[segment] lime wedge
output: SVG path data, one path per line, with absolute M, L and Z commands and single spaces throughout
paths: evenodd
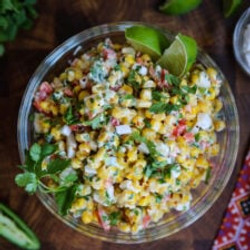
M 159 7 L 159 10 L 166 14 L 173 15 L 179 15 L 184 14 L 196 8 L 197 7 L 201 4 L 202 0 L 167 0 L 164 4 Z
M 155 29 L 149 27 L 143 26 L 132 26 L 134 27 L 127 28 L 125 31 L 125 36 L 127 40 L 135 49 L 147 54 L 149 54 L 152 58 L 153 59 L 157 59 L 161 56 L 163 52 L 169 45 L 170 44 L 166 37 L 159 31 Z
M 196 60 L 197 52 L 197 46 L 196 42 L 193 38 L 179 34 L 178 34 L 175 39 L 173 43 L 170 46 L 170 47 L 165 50 L 164 53 L 157 63 L 168 70 L 172 74 L 178 76 L 183 76 L 191 67 Z
M 238 8 L 242 2 L 242 0 L 223 0 L 223 11 L 224 15 L 226 18 L 232 15 Z

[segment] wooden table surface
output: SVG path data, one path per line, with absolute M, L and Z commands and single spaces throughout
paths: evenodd
M 250 78 L 244 74 L 234 59 L 232 44 L 232 35 L 235 24 L 240 15 L 249 5 L 249 0 L 245 0 L 243 5 L 236 15 L 227 20 L 223 18 L 218 0 L 205 0 L 200 8 L 187 15 L 179 17 L 169 17 L 157 11 L 158 0 L 78 0 L 71 1 L 64 0 L 40 0 L 38 4 L 39 16 L 32 30 L 20 32 L 15 42 L 8 44 L 5 56 L 0 59 L 0 184 L 0 201 L 8 205 L 22 217 L 36 232 L 42 243 L 42 249 L 102 249 L 106 250 L 123 249 L 174 249 L 178 250 L 197 249 L 210 249 L 214 238 L 219 228 L 223 214 L 228 203 L 240 168 L 249 145 L 250 125 Z M 229 81 L 236 99 L 240 118 L 240 147 L 236 166 L 229 183 L 220 197 L 210 210 L 196 222 L 187 228 L 167 238 L 150 243 L 131 246 L 107 243 L 86 237 L 68 227 L 54 217 L 40 202 L 36 196 L 29 196 L 14 184 L 14 177 L 18 172 L 17 166 L 20 162 L 18 154 L 16 132 L 18 111 L 21 98 L 31 75 L 44 57 L 58 45 L 71 36 L 89 27 L 105 23 L 124 20 L 141 21 L 157 24 L 174 31 L 179 31 L 192 36 L 198 41 L 199 45 L 211 55 L 222 69 Z M 16 249 L 16 248 L 0 238 L 0 249 Z

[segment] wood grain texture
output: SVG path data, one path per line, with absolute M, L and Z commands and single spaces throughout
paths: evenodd
M 249 5 L 249 1 L 245 0 L 237 15 L 226 21 L 223 17 L 217 0 L 205 0 L 200 8 L 184 16 L 176 17 L 165 16 L 157 11 L 158 0 L 76 0 L 72 1 L 64 0 L 39 0 L 38 7 L 40 15 L 31 31 L 21 31 L 15 42 L 8 44 L 5 56 L 0 59 L 0 174 L 0 201 L 6 203 L 24 219 L 34 230 L 42 241 L 42 249 L 50 250 L 57 249 L 63 250 L 74 249 L 110 250 L 141 249 L 147 250 L 152 249 L 158 250 L 173 249 L 180 250 L 199 249 L 203 250 L 210 249 L 221 222 L 222 217 L 229 200 L 241 166 L 249 144 L 250 128 L 250 78 L 245 75 L 234 60 L 232 45 L 232 35 L 235 24 L 240 15 Z M 107 243 L 86 237 L 68 227 L 51 215 L 35 196 L 30 197 L 23 191 L 14 185 L 14 176 L 19 172 L 16 166 L 20 163 L 18 154 L 16 134 L 18 108 L 25 88 L 30 77 L 40 62 L 49 52 L 66 39 L 80 31 L 93 26 L 105 23 L 126 20 L 153 23 L 169 29 L 191 35 L 198 41 L 199 45 L 213 57 L 228 78 L 236 99 L 239 112 L 241 129 L 240 148 L 235 169 L 229 183 L 220 197 L 211 209 L 199 220 L 187 228 L 167 238 L 150 243 L 129 246 Z M 0 249 L 16 249 L 16 248 L 0 238 Z

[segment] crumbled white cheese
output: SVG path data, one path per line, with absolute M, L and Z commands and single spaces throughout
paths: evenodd
M 160 143 L 156 143 L 156 150 L 163 156 L 167 157 L 169 153 L 169 148 L 165 143 L 159 142 Z
M 201 72 L 198 79 L 197 83 L 196 83 L 198 87 L 205 88 L 209 88 L 211 85 L 211 83 L 208 76 L 205 72 Z
M 86 164 L 84 168 L 85 174 L 87 174 L 89 176 L 95 175 L 97 173 L 95 169 L 92 168 L 87 165 Z
M 148 71 L 146 67 L 145 66 L 141 66 L 138 71 L 139 74 L 143 76 L 147 75 Z
M 138 150 L 143 153 L 148 154 L 149 154 L 149 150 L 145 143 L 142 143 L 138 146 Z
M 122 182 L 119 186 L 121 189 L 126 190 L 130 190 L 136 193 L 137 193 L 140 191 L 134 187 L 132 181 L 130 180 L 126 180 Z
M 125 47 L 123 48 L 122 49 L 122 53 L 125 54 L 130 54 L 134 56 L 135 56 L 135 52 L 136 53 L 134 49 L 131 47 Z
M 71 134 L 71 130 L 69 126 L 68 125 L 64 125 L 61 129 L 61 134 L 65 136 L 69 136 Z
M 131 134 L 132 132 L 131 127 L 128 125 L 118 125 L 120 126 L 116 126 L 116 130 L 117 134 L 122 135 L 127 134 Z
M 204 130 L 208 130 L 212 125 L 212 120 L 209 114 L 205 113 L 199 113 L 197 117 L 197 121 L 196 126 L 197 126 L 203 129 Z

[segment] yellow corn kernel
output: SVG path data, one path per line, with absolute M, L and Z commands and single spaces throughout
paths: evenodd
M 66 79 L 67 78 L 67 74 L 64 72 L 60 74 L 59 79 L 62 81 Z
M 142 132 L 142 135 L 148 139 L 150 140 L 154 140 L 156 136 L 156 135 L 155 131 L 149 128 L 144 128 Z
M 186 159 L 187 158 L 183 156 L 185 155 L 179 155 L 177 156 L 176 157 L 176 161 L 181 164 L 185 162 Z
M 197 158 L 198 157 L 200 153 L 200 149 L 199 149 L 196 147 L 191 147 L 190 153 L 191 157 Z
M 212 101 L 210 100 L 214 100 L 216 96 L 216 92 L 214 88 L 209 88 L 209 92 L 208 90 L 209 94 L 207 95 L 206 95 L 205 99 L 206 97 L 206 100 Z
M 87 209 L 89 210 L 93 210 L 94 208 L 94 202 L 91 200 L 89 200 L 87 204 Z
M 89 96 L 89 92 L 87 91 L 81 91 L 78 96 L 78 100 L 81 101 L 87 96 Z
M 209 165 L 208 161 L 203 157 L 201 156 L 199 156 L 196 161 L 196 166 L 203 168 L 207 168 Z
M 50 130 L 52 131 L 50 132 L 54 139 L 57 141 L 61 140 L 62 137 L 61 132 L 59 127 L 54 127 Z
M 153 115 L 153 119 L 160 121 L 164 121 L 166 118 L 166 114 L 165 113 L 161 113 L 159 114 L 155 114 Z
M 152 91 L 149 89 L 143 89 L 140 93 L 140 98 L 143 100 L 150 100 L 148 101 L 152 100 Z
M 128 160 L 128 162 L 135 162 L 137 159 L 137 149 L 138 148 L 134 147 L 133 148 L 129 150 L 127 154 Z
M 217 73 L 217 72 L 214 68 L 210 67 L 208 68 L 207 68 L 206 72 L 210 79 L 214 81 L 215 79 L 216 81 Z
M 56 105 L 51 105 L 50 110 L 54 116 L 58 115 L 58 109 Z
M 148 108 L 153 104 L 151 103 L 153 102 L 140 99 L 137 99 L 136 102 L 136 106 L 139 108 Z
M 131 228 L 129 224 L 124 222 L 119 222 L 118 225 L 117 224 L 119 230 L 123 232 L 127 233 L 131 231 Z
M 199 78 L 199 75 L 197 74 L 192 74 L 191 77 L 191 82 L 194 84 L 196 84 Z
M 64 104 L 61 104 L 59 108 L 60 115 L 61 113 L 62 115 L 65 114 L 65 113 L 67 110 L 68 109 L 68 105 Z
M 40 106 L 45 112 L 49 112 L 50 110 L 50 103 L 47 101 L 42 101 L 41 103 L 40 101 Z
M 106 152 L 105 148 L 100 148 L 97 153 L 96 155 L 97 159 L 102 160 L 104 157 Z
M 144 117 L 139 115 L 136 115 L 132 120 L 133 124 L 134 123 L 136 127 L 140 128 L 144 127 L 145 123 L 144 125 Z
M 164 120 L 165 125 L 170 126 L 172 126 L 176 121 L 176 117 L 173 116 L 173 115 L 170 115 L 166 116 L 165 122 Z
M 127 77 L 129 73 L 129 68 L 124 65 L 125 64 L 120 64 L 120 68 L 122 72 L 124 77 Z
M 218 155 L 218 154 L 220 150 L 220 148 L 219 143 L 218 145 L 217 143 L 213 145 L 208 148 L 208 152 L 210 156 L 214 156 Z
M 87 201 L 83 198 L 78 198 L 77 201 L 76 199 L 72 205 L 72 208 L 75 210 L 82 209 L 86 207 L 87 203 Z
M 151 119 L 152 118 L 154 114 L 152 113 L 148 110 L 146 110 L 145 113 L 145 117 Z
M 125 62 L 129 65 L 133 65 L 135 62 L 135 58 L 132 56 L 134 55 L 128 54 L 125 56 Z
M 215 99 L 214 102 L 214 111 L 217 112 L 218 112 L 222 109 L 223 105 L 222 101 L 218 100 L 220 99 Z
M 82 90 L 80 89 L 82 89 L 80 85 L 78 85 L 74 87 L 73 92 L 77 94 Z
M 76 158 L 82 161 L 85 159 L 86 159 L 86 154 L 82 152 L 78 151 L 76 153 Z
M 77 169 L 81 168 L 83 165 L 81 161 L 79 159 L 75 158 L 71 160 L 71 164 L 72 168 Z
M 170 98 L 170 102 L 173 104 L 178 104 L 179 103 L 179 99 L 178 96 L 174 96 Z
M 119 90 L 119 92 L 129 94 L 133 94 L 133 88 L 131 86 L 124 84 Z
M 92 222 L 92 218 L 93 216 L 92 212 L 86 211 L 85 210 L 82 214 L 81 219 L 84 224 L 88 224 Z
M 121 46 L 123 45 L 117 43 L 113 44 L 113 46 L 114 50 L 119 50 L 123 47 Z
M 182 166 L 190 171 L 192 171 L 195 165 L 195 159 L 186 159 L 182 164 Z
M 76 70 L 75 73 L 75 78 L 76 80 L 80 80 L 83 76 L 82 72 L 80 70 Z
M 70 82 L 74 81 L 75 77 L 75 71 L 71 69 L 70 68 L 67 72 L 67 80 Z
M 145 196 L 147 197 L 143 197 L 138 201 L 137 205 L 140 206 L 148 206 L 149 205 L 151 200 L 150 197 L 151 196 Z
M 107 141 L 108 141 L 109 137 L 109 134 L 106 132 L 101 132 L 97 140 L 99 143 L 103 143 Z
M 122 100 L 120 104 L 122 107 L 127 107 L 125 108 L 132 107 L 134 104 L 133 99 L 124 99 L 126 100 Z
M 79 146 L 79 151 L 81 152 L 86 156 L 88 156 L 90 154 L 91 148 L 89 144 L 87 143 L 81 143 Z
M 161 129 L 162 125 L 161 121 L 153 119 L 153 121 L 152 119 L 150 123 L 151 125 L 151 129 L 152 129 L 157 132 Z
M 225 127 L 225 122 L 221 120 L 217 120 L 215 121 L 214 122 L 214 127 L 216 132 L 218 132 L 222 131 Z
M 51 126 L 50 123 L 45 120 L 42 120 L 40 124 L 41 128 L 41 131 L 44 133 L 48 133 Z

